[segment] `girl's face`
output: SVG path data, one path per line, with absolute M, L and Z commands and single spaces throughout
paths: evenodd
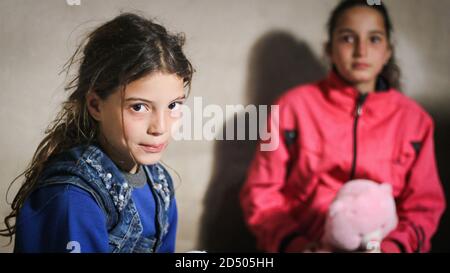
M 119 90 L 109 96 L 106 100 L 102 100 L 93 92 L 87 96 L 89 113 L 99 122 L 101 135 L 99 140 L 105 150 L 115 163 L 124 170 L 134 173 L 138 169 L 130 154 L 132 153 L 137 163 L 145 165 L 153 164 L 160 160 L 162 153 L 168 145 L 172 126 L 181 116 L 181 105 L 185 99 L 183 80 L 176 75 L 156 72 L 133 82 L 126 86 L 122 105 L 122 94 Z
M 339 74 L 343 77 L 361 92 L 370 92 L 374 90 L 377 77 L 381 72 L 384 66 L 389 60 L 391 56 L 391 51 L 382 15 L 374 9 L 366 7 L 354 7 L 345 11 L 338 20 L 332 36 L 331 45 L 328 52 L 332 62 L 338 70 Z

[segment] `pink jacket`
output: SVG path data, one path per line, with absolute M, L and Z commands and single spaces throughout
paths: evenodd
M 256 235 L 260 249 L 270 252 L 283 251 L 287 245 L 300 251 L 310 242 L 319 241 L 323 233 L 325 217 L 330 204 L 343 183 L 355 178 L 365 178 L 381 183 L 390 183 L 393 187 L 399 221 L 397 228 L 381 243 L 382 252 L 428 252 L 431 247 L 430 240 L 436 230 L 445 207 L 445 199 L 435 161 L 433 136 L 434 126 L 432 119 L 419 105 L 401 93 L 393 89 L 377 91 L 364 96 L 343 81 L 333 72 L 322 82 L 296 87 L 283 95 L 277 102 L 280 110 L 279 123 L 280 146 L 274 151 L 258 151 L 249 169 L 247 180 L 241 192 L 241 203 L 248 227 Z

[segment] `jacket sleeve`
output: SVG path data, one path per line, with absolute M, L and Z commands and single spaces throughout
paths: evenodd
M 261 141 L 258 145 L 256 154 L 249 168 L 246 181 L 240 193 L 240 200 L 246 222 L 248 227 L 256 237 L 260 249 L 269 252 L 279 252 L 293 241 L 297 242 L 297 244 L 303 244 L 307 241 L 298 238 L 296 235 L 299 225 L 291 215 L 292 206 L 289 201 L 283 193 L 289 160 L 289 154 L 287 145 L 283 136 L 286 131 L 295 130 L 295 116 L 292 110 L 288 106 L 278 101 L 279 111 L 271 111 L 268 126 L 268 132 L 270 132 L 271 140 L 275 145 L 273 150 L 265 151 L 262 145 L 267 144 L 267 141 Z
M 408 174 L 405 188 L 403 192 L 397 200 L 397 211 L 399 219 L 399 223 L 396 229 L 388 235 L 382 243 L 381 248 L 383 252 L 428 252 L 431 248 L 431 239 L 437 229 L 441 217 L 445 209 L 445 198 L 441 183 L 439 178 L 435 160 L 433 135 L 434 129 L 433 123 L 430 119 L 426 128 L 424 136 L 422 140 L 422 146 Z

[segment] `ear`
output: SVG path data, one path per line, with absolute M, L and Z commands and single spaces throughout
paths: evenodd
M 89 114 L 93 117 L 91 118 L 95 119 L 96 121 L 100 121 L 101 117 L 101 99 L 95 92 L 91 91 L 89 91 L 86 96 L 86 103 Z

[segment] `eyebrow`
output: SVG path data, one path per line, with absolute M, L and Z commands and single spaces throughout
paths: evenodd
M 126 102 L 131 101 L 142 101 L 146 102 L 150 104 L 154 102 L 143 98 L 134 97 L 130 97 L 125 100 Z M 186 95 L 182 95 L 182 96 L 176 98 L 172 100 L 171 101 L 171 102 L 179 100 L 182 100 L 186 98 Z
M 347 33 L 345 32 L 355 33 L 355 31 L 352 31 L 354 30 L 347 28 L 342 29 L 338 30 L 338 34 Z M 379 30 L 374 30 L 370 31 L 370 34 L 374 34 L 385 35 L 387 34 L 383 31 Z

